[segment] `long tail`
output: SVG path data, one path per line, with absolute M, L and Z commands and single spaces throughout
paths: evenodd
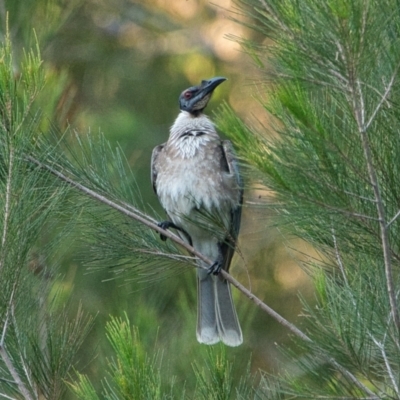
M 230 284 L 218 276 L 214 278 L 213 276 L 216 299 L 215 303 L 217 320 L 217 325 L 220 338 L 224 344 L 234 347 L 242 344 L 243 340 L 242 333 L 233 301 L 232 297 Z
M 230 287 L 229 283 L 217 276 L 208 275 L 206 271 L 199 269 L 197 273 L 198 287 L 198 309 L 197 332 L 197 340 L 201 343 L 210 344 L 215 344 L 221 340 L 226 345 L 234 347 L 240 345 L 243 341 L 242 333 L 232 298 Z

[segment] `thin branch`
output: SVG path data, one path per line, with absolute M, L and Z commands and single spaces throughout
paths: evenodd
M 337 243 L 335 232 L 333 226 L 332 228 L 332 233 L 335 251 L 336 258 L 344 280 L 345 285 L 349 288 L 350 287 L 348 281 L 347 277 L 339 250 Z M 354 308 L 357 310 L 357 318 L 361 320 L 361 317 L 359 313 L 356 300 L 354 297 L 352 292 L 350 291 Z M 371 338 L 375 341 L 374 337 L 370 333 Z
M 26 379 L 27 379 L 30 386 L 30 387 L 34 387 L 34 385 L 31 379 L 28 366 L 26 365 L 26 361 L 25 361 L 23 352 L 19 352 L 20 361 L 25 374 Z M 15 308 L 14 303 L 10 302 L 10 308 L 13 326 L 17 339 L 18 343 L 20 337 L 17 320 L 15 313 Z M 37 400 L 38 398 L 37 394 L 36 393 L 34 399 Z M 23 347 L 22 346 L 19 342 L 18 345 L 21 349 Z
M 28 370 L 28 366 L 27 366 L 22 353 L 19 354 L 20 358 L 23 369 L 25 373 L 25 377 L 27 378 L 28 382 L 31 387 L 34 387 L 33 383 L 31 379 L 30 374 Z M 38 400 L 38 394 L 36 393 L 34 393 L 35 397 L 34 396 L 34 400 Z
M 0 382 L 4 382 L 8 384 L 14 384 L 15 382 L 13 380 L 0 377 Z
M 308 343 L 313 343 L 311 338 L 304 333 L 263 302 L 249 291 L 224 270 L 221 270 L 222 276 L 257 305 L 264 311 L 282 325 L 288 329 L 298 337 Z M 357 387 L 369 395 L 368 399 L 374 400 L 378 400 L 381 398 L 376 395 L 353 375 L 353 374 L 340 364 L 334 359 L 322 353 L 322 357 L 337 370 Z
M 393 218 L 386 224 L 386 228 L 390 228 L 389 227 L 400 215 L 400 209 Z
M 164 230 L 153 221 L 146 217 L 138 214 L 128 209 L 83 185 L 70 179 L 70 178 L 49 166 L 40 162 L 32 157 L 28 157 L 28 160 L 40 167 L 47 170 L 58 178 L 93 198 L 111 207 L 125 215 L 143 224 L 172 240 L 184 248 L 192 254 L 209 265 L 213 265 L 213 260 L 209 259 L 169 230 Z M 244 294 L 257 305 L 284 326 L 303 340 L 310 341 L 311 339 L 307 336 L 294 325 L 285 319 L 264 303 L 246 288 L 232 277 L 228 272 L 222 270 L 221 273 L 224 278 Z
M 2 393 L 0 393 L 0 397 L 5 398 L 11 400 L 16 400 L 18 399 L 14 398 Z
M 5 201 L 3 223 L 3 232 L 1 242 L 1 249 L 0 268 L 0 272 L 3 270 L 6 254 L 5 246 L 8 232 L 8 227 L 10 214 L 11 192 L 12 176 L 14 160 L 14 150 L 11 144 L 8 163 L 7 179 L 6 186 Z
M 9 356 L 4 346 L 0 346 L 0 355 L 4 362 L 7 368 L 14 380 L 20 392 L 26 400 L 33 400 L 33 398 L 23 382 L 14 366 L 12 361 Z
M 7 308 L 7 313 L 3 328 L 2 334 L 0 340 L 0 347 L 4 346 L 4 343 L 6 334 L 8 327 L 8 323 L 11 312 L 14 295 L 15 293 L 18 280 L 15 280 L 10 298 L 9 302 L 9 306 Z
M 400 399 L 398 388 L 391 368 L 384 349 L 383 344 L 381 344 L 376 340 L 372 334 L 369 334 L 371 338 L 381 351 L 383 357 L 390 377 L 393 385 L 398 396 Z M 335 232 L 333 227 L 332 230 L 332 234 L 333 238 L 336 257 L 337 261 L 343 277 L 346 286 L 349 287 L 349 284 L 347 278 L 342 260 L 338 249 L 336 237 Z M 352 295 L 352 300 L 354 307 L 358 310 L 355 298 Z M 360 320 L 361 318 L 358 311 L 357 312 L 357 316 Z M 389 315 L 390 320 L 391 315 Z
M 353 109 L 354 117 L 356 121 L 361 140 L 363 150 L 371 186 L 372 186 L 376 203 L 384 261 L 386 281 L 391 311 L 394 323 L 398 331 L 400 330 L 400 321 L 397 306 L 397 301 L 394 287 L 390 244 L 385 215 L 385 211 L 376 173 L 373 163 L 373 159 L 368 139 L 367 130 L 383 103 L 387 98 L 393 85 L 394 78 L 396 74 L 394 73 L 384 95 L 366 125 L 365 116 L 366 112 L 364 99 L 360 81 L 354 77 L 354 67 L 348 62 L 343 49 L 339 42 L 336 42 L 340 54 L 344 65 L 347 67 L 351 91 L 348 99 Z
M 376 107 L 364 128 L 366 131 L 369 128 L 376 116 L 380 110 L 384 102 L 386 102 L 392 88 L 400 67 L 400 62 L 396 67 L 392 75 L 388 85 L 380 101 Z
M 338 264 L 343 278 L 346 286 L 349 287 L 349 286 L 346 273 L 345 270 L 340 254 L 337 243 L 335 232 L 334 228 L 332 226 L 332 235 L 334 246 L 336 259 Z
M 164 230 L 150 218 L 142 213 L 139 214 L 131 210 L 135 208 L 128 209 L 83 185 L 74 181 L 62 173 L 32 157 L 28 156 L 26 160 L 49 172 L 59 179 L 96 200 L 111 207 L 125 215 L 154 230 L 177 243 L 189 252 L 207 264 L 212 265 L 214 261 L 209 259 L 195 249 L 179 237 L 168 230 Z M 294 335 L 308 343 L 312 343 L 311 338 L 287 320 L 257 297 L 244 286 L 230 275 L 227 271 L 221 270 L 222 277 L 239 290 L 265 312 L 294 334 Z M 357 387 L 373 399 L 379 399 L 374 393 L 361 382 L 350 372 L 333 359 L 323 353 L 322 356 L 335 368 L 339 371 Z
M 373 159 L 369 143 L 365 121 L 365 107 L 363 95 L 359 81 L 355 81 L 352 87 L 352 97 L 351 101 L 353 106 L 353 111 L 360 135 L 368 172 L 376 203 L 384 261 L 386 281 L 390 305 L 394 323 L 398 331 L 400 331 L 400 320 L 398 310 L 393 277 L 391 254 L 388 231 L 388 226 L 386 222 L 385 210 L 376 172 L 373 163 Z
M 373 336 L 372 339 L 377 347 L 380 349 L 383 358 L 385 363 L 386 367 L 388 373 L 394 389 L 396 393 L 398 398 L 400 398 L 400 393 L 399 388 L 396 382 L 396 380 L 394 376 L 393 371 L 391 367 L 385 351 L 383 343 L 379 343 Z

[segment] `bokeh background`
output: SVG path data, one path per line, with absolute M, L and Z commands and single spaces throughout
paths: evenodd
M 62 130 L 69 127 L 79 132 L 103 133 L 114 145 L 122 148 L 133 171 L 144 203 L 162 215 L 162 211 L 152 190 L 150 179 L 150 158 L 153 147 L 167 140 L 169 128 L 178 113 L 178 96 L 182 90 L 207 78 L 218 75 L 227 77 L 228 81 L 218 87 L 206 111 L 212 117 L 223 101 L 228 102 L 239 115 L 258 130 L 270 134 L 270 118 L 257 99 L 268 97 L 268 87 L 251 56 L 242 51 L 238 39 L 262 43 L 265 39 L 247 24 L 258 24 L 245 13 L 246 4 L 229 0 L 210 1 L 202 0 L 81 0 L 61 1 L 33 0 L 0 0 L 2 30 L 4 34 L 7 18 L 14 48 L 21 58 L 24 48 L 34 45 L 37 37 L 49 83 L 40 105 L 48 117 L 48 124 Z M 61 273 L 56 285 L 75 308 L 81 303 L 86 311 L 97 316 L 95 324 L 81 351 L 79 369 L 95 382 L 102 377 L 102 369 L 110 352 L 104 333 L 104 326 L 110 315 L 121 317 L 125 311 L 134 325 L 138 327 L 143 342 L 149 351 L 161 351 L 166 373 L 175 378 L 178 390 L 185 386 L 188 393 L 196 383 L 191 362 L 201 363 L 207 348 L 196 343 L 196 286 L 194 270 L 188 268 L 178 274 L 150 283 L 141 283 L 116 277 L 109 270 L 90 272 L 84 262 L 85 245 L 72 238 L 70 243 L 64 243 L 59 260 Z M 273 193 L 257 185 L 257 178 L 247 171 L 245 201 L 239 247 L 241 252 L 234 259 L 230 272 L 260 298 L 289 320 L 301 326 L 299 293 L 309 299 L 313 296 L 309 279 L 301 265 L 309 261 L 311 250 L 300 240 L 285 237 L 274 225 L 274 219 L 267 205 L 273 200 Z M 234 296 L 243 330 L 244 343 L 240 348 L 226 349 L 228 358 L 235 361 L 235 372 L 239 377 L 250 361 L 252 370 L 276 371 L 290 367 L 278 348 L 290 348 L 291 342 L 288 332 L 234 289 Z

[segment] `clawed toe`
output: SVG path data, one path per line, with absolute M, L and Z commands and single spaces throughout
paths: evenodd
M 219 275 L 219 272 L 220 274 L 222 268 L 222 264 L 218 261 L 215 261 L 208 269 L 208 274 Z
M 171 226 L 171 225 L 170 221 L 163 221 L 157 224 L 161 229 L 168 230 Z M 160 238 L 162 241 L 166 241 L 167 239 L 168 238 L 164 235 L 160 233 Z
M 183 233 L 191 247 L 193 245 L 192 240 L 189 234 L 182 228 L 176 225 L 171 221 L 162 221 L 157 224 L 159 227 L 165 230 L 167 230 L 171 228 L 175 229 Z M 167 239 L 167 237 L 161 233 L 160 232 L 160 236 L 161 240 L 166 241 Z

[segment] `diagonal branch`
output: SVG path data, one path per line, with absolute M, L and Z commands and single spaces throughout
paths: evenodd
M 391 220 L 387 223 L 386 228 L 390 228 L 389 227 L 400 215 L 400 209 Z
M 376 107 L 372 113 L 372 114 L 368 121 L 365 125 L 364 129 L 367 130 L 370 126 L 384 103 L 386 102 L 394 83 L 395 79 L 397 76 L 400 67 L 400 63 L 398 63 L 393 73 L 385 91 L 381 98 L 381 99 Z
M 30 156 L 26 156 L 27 161 L 47 171 L 62 181 L 77 189 L 92 198 L 118 211 L 170 239 L 181 246 L 193 255 L 205 262 L 206 264 L 210 265 L 215 261 L 209 259 L 172 232 L 163 229 L 157 224 L 155 220 L 135 208 L 124 203 L 119 204 L 111 200 L 89 188 L 73 180 L 64 174 L 49 165 L 45 164 Z M 221 270 L 221 274 L 228 282 L 239 290 L 265 312 L 290 331 L 297 337 L 308 343 L 312 343 L 312 339 L 266 304 L 224 270 Z M 357 387 L 365 393 L 369 395 L 372 400 L 380 400 L 374 393 L 361 382 L 349 371 L 335 360 L 322 351 L 322 357 Z

